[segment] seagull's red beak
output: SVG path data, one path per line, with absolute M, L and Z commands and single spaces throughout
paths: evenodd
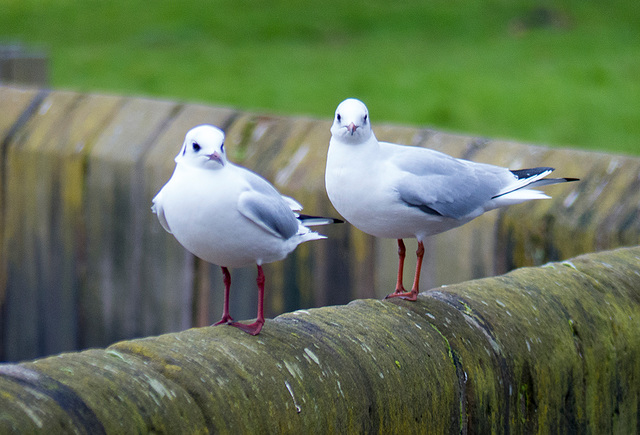
M 217 152 L 211 153 L 213 154 L 208 155 L 208 157 L 210 161 L 212 160 L 217 162 L 221 165 L 224 166 L 224 163 L 222 159 L 220 154 Z
M 352 122 L 346 127 L 351 135 L 353 135 L 358 127 Z

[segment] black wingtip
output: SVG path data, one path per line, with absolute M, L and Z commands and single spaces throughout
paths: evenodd
M 549 167 L 535 167 L 537 168 L 532 168 L 516 170 L 510 170 L 514 176 L 518 179 L 524 179 L 536 176 L 544 172 L 551 172 L 555 170 L 555 168 Z
M 339 224 L 344 223 L 344 220 L 343 220 L 336 218 L 325 218 L 321 217 L 318 219 L 325 219 L 327 220 L 329 224 Z
M 311 226 L 315 225 L 319 225 L 338 224 L 344 223 L 344 221 L 340 219 L 327 217 L 307 215 L 305 214 L 298 214 L 298 218 L 303 224 Z

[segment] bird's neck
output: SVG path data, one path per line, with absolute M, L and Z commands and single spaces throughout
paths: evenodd
M 376 152 L 379 148 L 379 143 L 372 131 L 370 135 L 366 140 L 356 142 L 352 142 L 347 140 L 339 140 L 332 136 L 330 143 L 330 147 L 338 148 L 348 152 L 359 153 Z
M 368 140 L 358 143 L 348 143 L 332 138 L 330 144 L 327 157 L 327 173 L 331 173 L 334 178 L 338 179 L 347 174 L 355 174 L 362 170 L 366 171 L 371 170 L 371 162 L 377 160 L 380 146 L 375 137 L 371 135 Z
M 222 173 L 225 169 L 228 164 L 223 167 L 217 166 L 208 167 L 201 164 L 192 164 L 185 162 L 179 162 L 176 166 L 176 170 L 180 171 L 191 172 L 198 172 L 202 171 L 208 174 L 216 175 Z

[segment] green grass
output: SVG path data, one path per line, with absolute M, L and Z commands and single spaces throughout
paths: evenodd
M 559 1 L 443 0 L 394 2 L 375 0 L 272 1 L 134 0 L 95 1 L 51 0 L 0 0 L 0 42 L 20 41 L 48 49 L 52 63 L 51 80 L 54 87 L 90 91 L 149 95 L 288 114 L 306 114 L 330 119 L 339 101 L 353 95 L 368 104 L 374 122 L 424 125 L 457 132 L 536 143 L 640 154 L 640 0 L 563 0 Z

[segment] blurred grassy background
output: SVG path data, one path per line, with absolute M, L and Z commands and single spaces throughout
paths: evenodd
M 640 0 L 518 0 L 444 0 L 391 2 L 387 0 L 260 1 L 144 0 L 0 0 L 0 43 L 20 42 L 46 49 L 51 59 L 51 85 L 56 88 L 156 96 L 286 114 L 305 114 L 330 119 L 338 102 L 349 96 L 361 98 L 369 107 L 373 121 L 425 125 L 457 132 L 529 142 L 640 154 Z

